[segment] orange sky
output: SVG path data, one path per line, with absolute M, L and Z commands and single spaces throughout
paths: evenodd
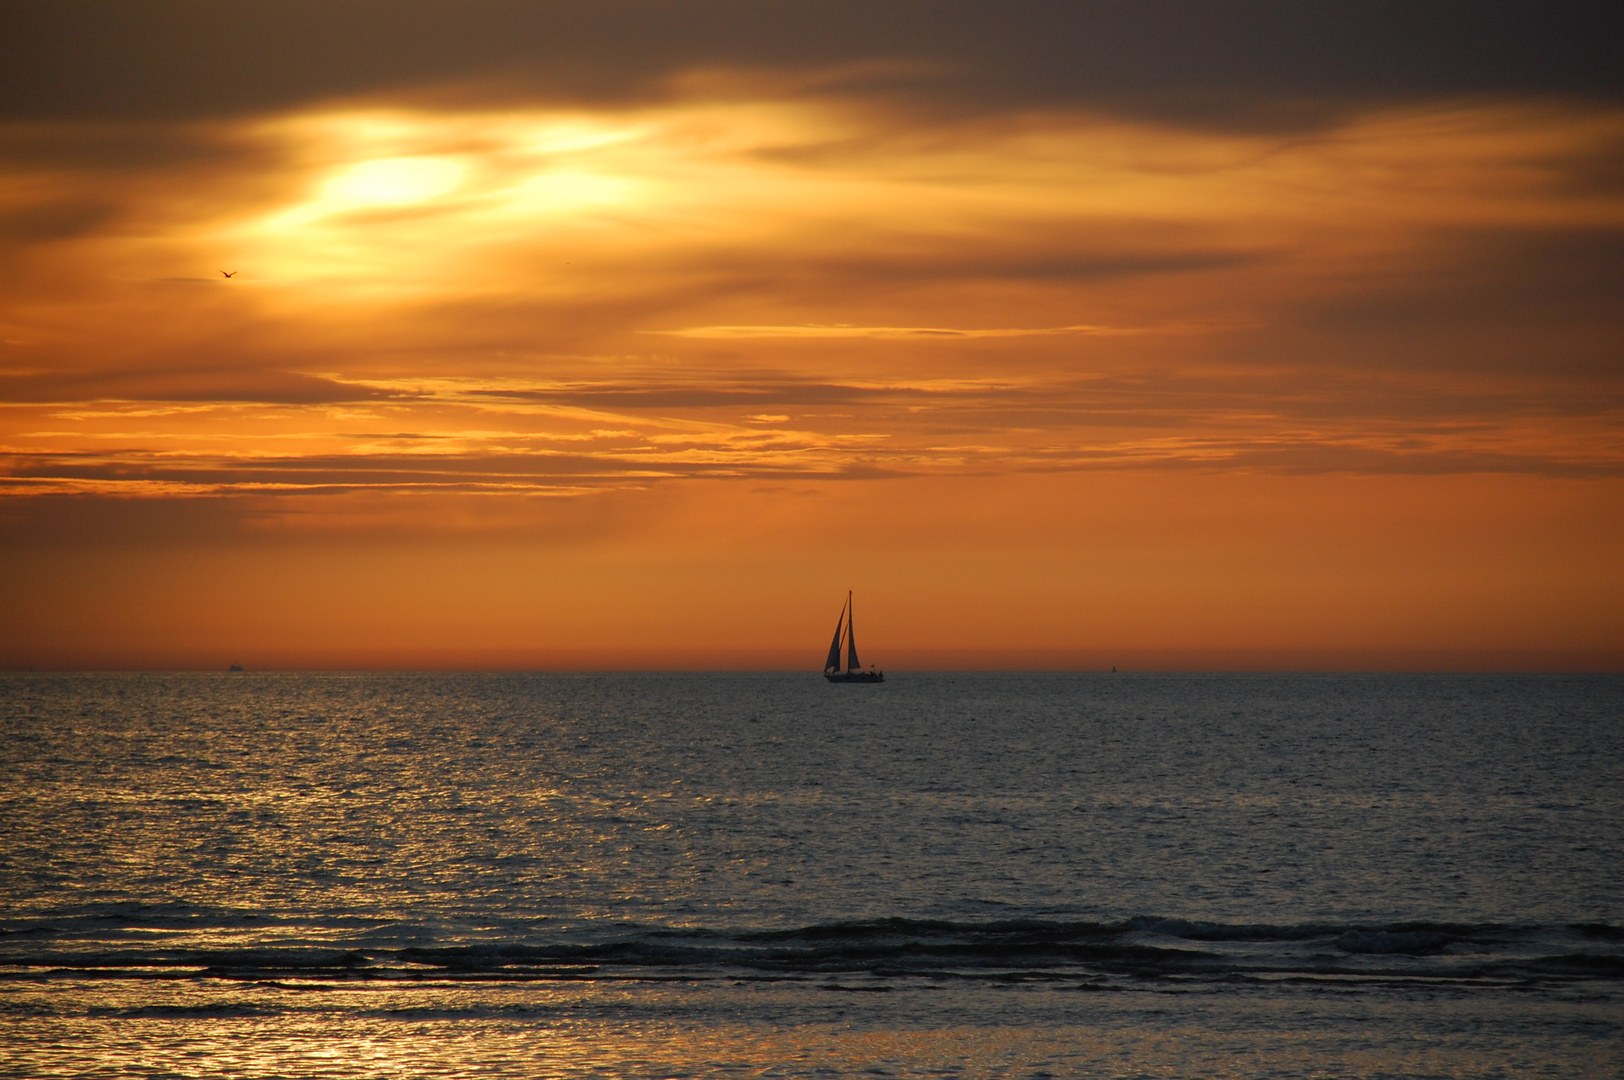
M 847 588 L 856 589 L 864 658 L 888 667 L 1624 668 L 1624 441 L 1619 292 L 1624 107 L 1586 97 L 1499 93 L 1362 101 L 1306 126 L 1210 124 L 1075 101 L 947 110 L 809 70 L 690 69 L 637 100 L 380 89 L 204 117 L 18 116 L 0 134 L 0 666 L 816 667 Z

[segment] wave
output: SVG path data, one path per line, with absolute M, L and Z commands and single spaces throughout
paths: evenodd
M 1115 922 L 1026 919 L 971 923 L 897 918 L 756 930 L 621 926 L 593 933 L 532 931 L 496 940 L 426 940 L 423 926 L 413 923 L 405 937 L 377 933 L 335 944 L 290 944 L 286 935 L 224 947 L 187 947 L 169 934 L 138 942 L 94 932 L 103 919 L 11 925 L 0 940 L 0 979 L 167 979 L 203 977 L 252 981 L 415 980 L 648 980 L 730 978 L 785 980 L 866 979 L 837 989 L 877 989 L 907 979 L 1104 982 L 1122 979 L 1196 981 L 1307 979 L 1419 979 L 1461 982 L 1624 980 L 1624 929 L 1603 923 L 1530 925 L 1399 922 L 1384 924 L 1232 924 L 1146 916 Z

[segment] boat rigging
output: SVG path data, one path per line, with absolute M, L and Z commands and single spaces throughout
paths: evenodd
M 857 655 L 852 620 L 852 594 L 848 590 L 848 600 L 841 613 L 830 648 L 824 670 L 825 679 L 837 683 L 883 683 L 883 672 L 872 669 L 863 670 Z M 841 657 L 843 636 L 845 645 L 846 663 L 845 671 L 841 671 Z

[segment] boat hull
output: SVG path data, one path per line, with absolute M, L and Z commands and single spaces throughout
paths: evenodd
M 883 672 L 871 671 L 848 671 L 844 672 L 825 672 L 825 678 L 832 683 L 879 683 L 884 681 Z

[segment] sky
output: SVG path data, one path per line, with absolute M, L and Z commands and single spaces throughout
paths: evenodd
M 0 668 L 817 668 L 849 588 L 864 660 L 887 668 L 1624 670 L 1624 103 L 1624 17 L 1614 5 L 1469 3 L 937 3 L 297 2 L 23 0 L 0 9 Z

